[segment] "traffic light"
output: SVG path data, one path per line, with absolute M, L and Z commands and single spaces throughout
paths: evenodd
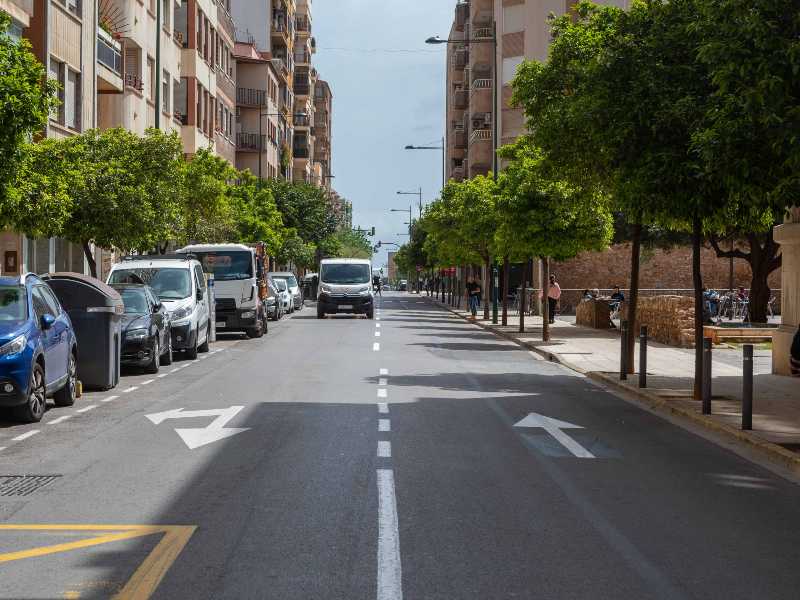
M 375 236 L 376 230 L 375 232 L 375 227 L 373 226 L 370 231 L 369 234 L 371 236 Z
M 376 247 L 379 248 L 381 247 L 382 243 L 381 241 L 378 241 Z

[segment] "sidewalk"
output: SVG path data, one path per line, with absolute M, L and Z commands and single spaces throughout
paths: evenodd
M 800 476 L 800 379 L 771 375 L 771 350 L 755 349 L 754 355 L 753 431 L 741 432 L 742 362 L 741 349 L 727 346 L 714 348 L 712 375 L 712 416 L 701 415 L 700 401 L 692 400 L 694 364 L 694 350 L 677 348 L 650 341 L 648 345 L 647 389 L 638 389 L 638 341 L 635 364 L 637 374 L 629 375 L 627 381 L 619 381 L 620 336 L 618 330 L 594 330 L 557 319 L 551 327 L 551 342 L 541 342 L 542 318 L 525 316 L 525 334 L 519 334 L 519 317 L 509 315 L 507 326 L 493 325 L 479 314 L 475 324 L 523 345 L 543 356 L 611 386 L 624 389 L 654 409 L 669 413 L 748 445 Z M 470 313 L 438 303 L 466 320 Z

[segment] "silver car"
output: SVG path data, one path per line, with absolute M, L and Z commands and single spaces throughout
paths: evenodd
M 303 297 L 301 289 L 294 274 L 290 272 L 271 272 L 267 274 L 275 281 L 283 280 L 286 284 L 289 292 L 292 298 L 292 304 L 290 312 L 296 310 L 301 310 L 303 307 Z
M 292 296 L 288 288 L 287 283 L 284 279 L 274 278 L 274 283 L 277 288 L 284 312 L 289 313 L 293 312 L 294 308 Z

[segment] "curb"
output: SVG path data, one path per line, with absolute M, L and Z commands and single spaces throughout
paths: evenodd
M 656 412 L 680 418 L 711 432 L 725 437 L 756 452 L 761 456 L 772 463 L 787 469 L 796 477 L 800 477 L 800 455 L 771 442 L 767 441 L 723 423 L 718 422 L 687 409 L 673 405 L 662 397 L 650 391 L 622 384 L 613 376 L 607 373 L 595 371 L 586 371 L 571 364 L 555 354 L 518 339 L 511 334 L 493 329 L 490 325 L 471 321 L 449 306 L 442 304 L 441 306 L 461 319 L 497 336 L 513 342 L 526 349 L 542 356 L 549 361 L 559 364 L 613 388 L 617 391 L 627 393 L 639 403 L 648 407 Z

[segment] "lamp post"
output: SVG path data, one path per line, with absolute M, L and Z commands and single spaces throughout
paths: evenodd
M 413 217 L 413 210 L 410 204 L 408 209 L 390 209 L 390 212 L 408 212 L 409 216 L 408 229 L 409 243 L 412 235 Z
M 262 160 L 263 156 L 262 129 L 262 119 L 265 117 L 281 117 L 285 118 L 282 113 L 267 113 L 261 112 L 261 108 L 259 108 L 258 131 L 258 173 L 259 187 L 261 186 L 262 178 Z M 306 118 L 308 113 L 297 113 L 292 116 L 295 118 Z M 262 103 L 260 107 L 264 106 Z
M 397 191 L 397 195 L 415 195 L 419 197 L 419 212 L 420 218 L 422 217 L 423 203 L 423 197 L 422 188 L 420 187 L 418 191 L 413 192 Z
M 405 146 L 405 150 L 442 150 L 442 188 L 444 188 L 446 181 L 446 151 L 445 138 L 443 137 L 441 141 L 441 146 L 435 146 L 423 145 L 425 146 L 407 145 Z
M 498 51 L 498 46 L 496 22 L 492 22 L 492 35 L 491 39 L 475 39 L 459 40 L 441 39 L 437 36 L 431 37 L 426 40 L 426 44 L 443 44 L 462 43 L 466 44 L 477 43 L 491 43 L 493 47 L 493 87 L 492 91 L 493 97 L 493 134 L 492 141 L 493 158 L 492 162 L 493 168 L 493 179 L 496 184 L 498 177 L 498 155 L 497 151 L 498 147 L 498 82 L 499 82 L 497 57 Z M 498 305 L 497 290 L 495 289 L 492 300 L 493 304 L 492 313 L 492 318 L 493 324 L 498 324 Z M 493 263 L 492 270 L 492 274 L 493 284 L 497 277 L 497 267 Z

